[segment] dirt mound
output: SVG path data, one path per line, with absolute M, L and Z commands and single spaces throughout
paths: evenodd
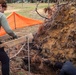
M 76 64 L 76 5 L 75 5 L 72 3 L 68 3 L 64 4 L 58 5 L 55 6 L 55 10 L 51 16 L 52 17 L 48 20 L 41 26 L 40 27 L 36 34 L 34 34 L 34 37 L 31 43 L 29 43 L 30 47 L 29 45 L 30 55 L 30 70 L 32 75 L 55 75 L 59 72 L 57 71 L 56 71 L 54 67 L 53 67 L 56 62 L 58 61 L 63 62 L 69 60 L 71 60 L 74 64 L 75 66 Z M 27 52 L 28 48 L 28 43 L 26 42 L 24 47 L 23 48 L 21 47 L 25 44 L 23 43 L 16 46 L 17 47 L 10 48 L 10 52 L 7 48 L 7 51 L 11 53 L 11 55 L 8 55 L 12 57 L 16 53 L 19 51 L 19 54 L 14 57 L 13 60 L 12 58 L 10 63 L 11 65 L 10 70 L 11 68 L 11 74 L 18 75 L 22 74 L 23 75 L 27 75 L 27 74 L 26 70 L 27 71 L 29 70 L 28 63 L 29 63 L 28 60 L 28 50 Z M 27 30 L 29 29 L 25 29 L 23 30 Z M 23 35 L 22 33 L 21 31 L 21 35 Z M 20 49 L 21 49 L 23 50 L 20 51 Z M 37 29 L 37 28 L 38 27 L 34 28 Z M 35 32 L 34 30 L 33 32 Z
M 75 27 L 76 23 L 76 8 L 75 8 L 71 5 L 67 4 L 69 5 L 64 4 L 59 6 L 58 5 L 57 9 L 54 14 L 53 14 L 51 19 L 49 19 L 49 21 L 44 24 L 35 36 L 34 41 L 38 46 L 42 47 L 42 51 L 43 50 L 49 51 L 50 50 L 52 54 L 55 50 L 54 56 L 55 55 L 60 61 L 61 56 L 62 57 L 65 59 L 63 60 L 70 59 L 73 57 L 73 51 L 75 54 L 74 50 L 75 52 L 76 44 L 76 25 Z M 70 53 L 67 52 L 69 51 Z M 55 60 L 56 62 L 56 57 Z M 57 55 L 59 56 L 56 56 Z
M 52 75 L 56 74 L 56 73 L 53 68 L 52 65 L 53 65 L 58 61 L 63 62 L 69 60 L 71 60 L 74 64 L 75 66 L 76 64 L 76 8 L 74 4 L 70 3 L 66 4 L 56 5 L 56 11 L 52 14 L 51 18 L 40 27 L 38 31 L 34 36 L 33 42 L 31 43 L 30 44 L 31 54 L 30 52 L 31 56 L 31 72 L 35 73 L 39 73 L 43 75 Z M 25 66 L 27 66 L 25 58 L 23 59 L 24 61 Z

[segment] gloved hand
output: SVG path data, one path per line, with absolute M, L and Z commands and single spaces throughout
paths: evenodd
M 0 44 L 2 44 L 2 42 L 0 40 Z
M 12 39 L 17 39 L 19 37 L 16 35 L 12 37 L 14 38 Z

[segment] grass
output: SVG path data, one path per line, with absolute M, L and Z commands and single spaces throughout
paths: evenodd
M 8 4 L 8 9 L 6 10 L 9 10 L 9 12 L 4 14 L 7 16 L 12 13 L 10 11 L 10 10 L 15 9 L 13 10 L 18 10 L 18 9 L 20 10 L 15 12 L 23 16 L 25 16 L 31 18 L 37 19 L 41 19 L 41 17 L 35 12 L 36 4 L 37 3 L 22 3 L 24 4 L 20 3 L 11 3 L 13 4 Z M 48 3 L 40 3 L 38 9 L 42 9 L 42 10 L 46 7 L 48 7 Z M 50 4 L 50 6 L 52 5 L 54 4 Z M 12 12 L 13 12 L 13 11 L 12 10 Z

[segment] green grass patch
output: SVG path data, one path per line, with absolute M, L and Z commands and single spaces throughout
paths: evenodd
M 30 18 L 35 18 L 35 19 L 39 17 L 40 19 L 40 16 L 39 16 L 35 13 L 36 3 L 22 3 L 24 4 L 20 3 L 10 3 L 12 4 L 8 4 L 8 8 L 10 8 L 10 9 L 8 13 L 5 13 L 6 17 L 7 16 L 12 13 L 10 11 L 11 10 L 15 9 L 14 10 L 20 9 L 18 10 L 20 11 L 14 11 L 17 13 L 23 16 L 29 17 Z M 46 7 L 48 7 L 48 3 L 40 3 L 38 7 L 38 9 L 42 9 L 42 10 Z M 52 5 L 54 5 L 50 3 L 50 7 Z M 12 12 L 13 12 L 13 11 L 12 10 Z M 33 17 L 33 16 L 34 16 L 35 17 Z

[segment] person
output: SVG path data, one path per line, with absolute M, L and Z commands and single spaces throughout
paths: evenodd
M 17 35 L 14 33 L 10 27 L 4 14 L 4 12 L 7 8 L 7 4 L 6 1 L 2 0 L 3 1 L 0 0 L 0 29 L 2 27 L 6 32 L 7 34 L 13 37 L 13 39 L 17 38 Z M 4 50 L 4 47 L 1 47 L 0 50 L 0 60 L 2 65 L 1 72 L 2 70 L 2 75 L 9 75 L 10 74 L 9 71 L 10 71 L 9 68 L 10 64 L 9 66 L 9 58 L 7 54 Z M 1 40 L 0 43 L 1 44 L 2 44 Z
M 76 75 L 76 69 L 73 65 L 71 61 L 67 61 L 64 63 L 58 62 L 53 66 L 57 69 L 60 69 L 60 71 L 59 75 Z

